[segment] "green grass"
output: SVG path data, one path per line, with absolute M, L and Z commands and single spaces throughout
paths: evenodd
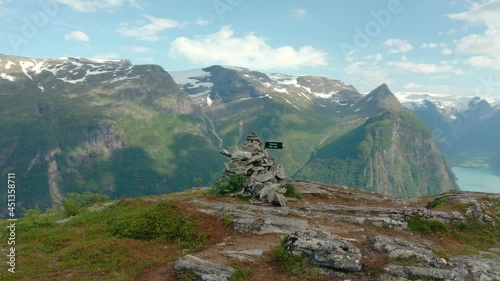
M 67 218 L 63 211 L 49 209 L 45 212 L 41 212 L 40 208 L 26 210 L 23 217 L 16 222 L 16 267 L 18 271 L 15 276 L 7 274 L 7 263 L 0 265 L 0 280 L 61 280 L 65 279 L 80 280 L 130 280 L 136 278 L 152 267 L 165 266 L 167 262 L 204 245 L 209 237 L 213 222 L 190 215 L 173 201 L 162 202 L 137 199 L 111 201 L 105 204 L 97 203 L 101 207 L 81 208 L 75 216 Z M 8 221 L 0 220 L 0 225 L 3 238 L 6 234 Z M 58 222 L 64 218 L 66 222 Z
M 431 209 L 435 209 L 445 205 L 449 203 L 448 202 L 447 198 L 440 198 L 436 200 L 434 200 L 432 201 L 427 204 L 426 208 Z
M 66 198 L 61 201 L 63 205 L 64 209 L 64 214 L 68 217 L 77 215 L 84 208 L 96 203 L 104 202 L 109 200 L 108 196 L 104 194 L 99 194 L 87 192 L 82 194 L 70 193 L 67 198 Z
M 222 219 L 223 223 L 227 226 L 232 226 L 234 222 L 234 220 L 233 215 L 229 214 L 225 214 Z
M 482 222 L 477 219 L 471 218 L 467 218 L 465 222 L 459 224 L 453 227 L 452 232 L 454 237 L 459 241 L 464 244 L 469 245 L 479 250 L 487 250 L 492 247 L 500 246 L 500 225 L 496 224 L 495 226 Z
M 303 195 L 299 192 L 296 191 L 295 186 L 289 183 L 288 182 L 284 187 L 286 188 L 286 192 L 284 195 L 284 196 L 289 197 L 296 198 L 300 200 L 301 199 L 303 199 Z
M 250 272 L 249 270 L 240 268 L 236 266 L 233 266 L 234 269 L 235 267 L 235 272 L 233 273 L 229 279 L 229 281 L 243 281 L 248 280 L 249 276 L 250 276 Z
M 179 208 L 170 201 L 165 201 L 150 207 L 142 207 L 141 201 L 130 201 L 121 201 L 108 208 L 108 218 L 109 230 L 111 234 L 119 237 L 144 240 L 176 241 L 185 248 L 195 250 L 204 245 L 208 236 L 208 233 L 198 232 L 196 228 L 201 223 L 190 216 L 181 212 Z
M 297 255 L 292 253 L 286 248 L 284 242 L 286 241 L 285 239 L 278 248 L 274 250 L 273 254 L 275 258 L 279 265 L 283 267 L 289 273 L 294 276 L 302 276 L 306 274 L 308 270 L 306 270 L 310 267 L 310 263 L 307 258 L 301 255 Z
M 477 254 L 481 251 L 486 251 L 493 247 L 497 247 L 500 243 L 500 224 L 485 223 L 475 218 L 470 217 L 466 218 L 466 221 L 461 223 L 448 225 L 437 221 L 427 220 L 423 220 L 421 217 L 415 216 L 408 220 L 408 228 L 412 231 L 419 232 L 427 236 L 431 236 L 439 242 L 441 246 L 439 249 L 435 249 L 434 253 L 438 256 L 448 258 L 458 255 L 472 255 Z
M 408 224 L 408 229 L 412 231 L 415 231 L 420 232 L 426 234 L 432 234 L 438 232 L 448 232 L 448 229 L 449 230 L 447 225 L 441 222 L 432 220 L 425 220 L 423 219 L 419 216 L 414 216 L 410 218 L 409 218 L 407 222 Z
M 399 265 L 406 266 L 417 266 L 421 264 L 421 262 L 417 260 L 411 258 L 411 257 L 408 257 L 404 258 L 397 258 L 392 260 L 394 263 Z

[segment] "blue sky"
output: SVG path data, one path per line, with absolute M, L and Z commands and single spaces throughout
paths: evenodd
M 65 56 L 117 59 L 129 59 L 135 64 L 159 64 L 167 70 L 180 70 L 210 66 L 214 64 L 233 65 L 268 72 L 280 72 L 290 74 L 315 74 L 343 80 L 364 93 L 386 82 L 392 90 L 442 93 L 500 98 L 500 0 L 372 0 L 331 1 L 323 0 L 188 0 L 180 1 L 156 0 L 0 0 L 0 53 L 41 58 L 53 58 Z

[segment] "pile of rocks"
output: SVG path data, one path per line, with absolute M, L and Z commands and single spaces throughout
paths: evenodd
M 242 148 L 232 153 L 225 151 L 221 151 L 222 154 L 230 158 L 230 162 L 225 164 L 224 174 L 229 175 L 245 174 L 248 179 L 241 189 L 235 192 L 234 195 L 253 196 L 251 202 L 256 204 L 263 203 L 270 203 L 281 206 L 287 206 L 287 201 L 284 195 L 286 191 L 285 185 L 289 180 L 284 171 L 283 167 L 277 163 L 276 159 L 269 156 L 268 152 L 264 147 L 262 142 L 256 133 L 252 132 L 246 139 L 246 141 Z

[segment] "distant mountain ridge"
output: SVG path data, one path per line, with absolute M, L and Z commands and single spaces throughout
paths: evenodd
M 421 100 L 408 98 L 415 94 L 400 93 L 396 93 L 400 99 L 404 101 L 402 104 L 414 111 L 420 119 L 430 127 L 433 131 L 434 138 L 441 150 L 451 161 L 453 165 L 465 167 L 480 167 L 493 169 L 497 174 L 500 174 L 500 148 L 497 143 L 500 143 L 500 111 L 499 102 L 494 99 L 483 99 L 479 97 L 455 97 L 444 95 L 431 95 L 422 93 L 419 97 L 430 98 Z
M 424 132 L 426 127 L 402 107 L 385 84 L 367 96 L 360 94 L 355 87 L 339 80 L 310 75 L 300 76 L 273 73 L 269 74 L 237 67 L 213 66 L 197 70 L 169 73 L 156 65 L 133 65 L 127 60 L 96 60 L 80 58 L 37 59 L 0 55 L 0 130 L 5 133 L 0 134 L 0 174 L 16 171 L 24 187 L 19 196 L 19 205 L 28 207 L 36 204 L 46 207 L 57 203 L 58 198 L 72 192 L 104 192 L 115 198 L 132 197 L 176 191 L 191 187 L 201 180 L 206 183 L 223 168 L 224 157 L 216 152 L 220 149 L 232 150 L 240 146 L 245 135 L 255 130 L 263 140 L 277 140 L 285 142 L 285 149 L 271 152 L 284 166 L 287 173 L 299 175 L 308 169 L 307 177 L 329 183 L 343 183 L 341 179 L 328 172 L 330 163 L 318 164 L 317 160 L 332 147 L 354 134 L 359 147 L 368 139 L 373 139 L 370 158 L 357 157 L 357 170 L 369 164 L 376 171 L 380 166 L 387 175 L 376 180 L 353 182 L 352 188 L 367 189 L 399 196 L 409 196 L 440 192 L 457 187 L 451 173 L 441 181 L 423 177 L 414 180 L 409 173 L 398 172 L 398 180 L 390 179 L 391 170 L 397 165 L 411 169 L 420 158 L 406 155 L 404 151 L 419 151 L 424 143 L 432 147 L 424 161 L 427 165 L 421 173 L 431 174 L 436 170 L 448 172 L 446 164 L 433 148 L 432 142 Z M 395 134 L 405 134 L 404 141 L 395 142 L 393 155 L 385 156 L 378 146 L 393 141 Z M 367 179 L 369 174 L 345 172 L 350 175 Z M 399 188 L 400 182 L 412 182 L 407 187 Z M 379 159 L 384 165 L 377 165 L 372 159 Z M 322 167 L 310 170 L 313 164 Z M 340 163 L 348 163 L 341 159 L 337 158 Z

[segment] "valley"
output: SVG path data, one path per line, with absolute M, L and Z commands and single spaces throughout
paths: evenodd
M 419 106 L 417 96 L 392 92 L 385 83 L 367 95 L 358 92 L 355 87 L 339 80 L 313 75 L 299 76 L 261 72 L 239 67 L 215 66 L 195 70 L 167 72 L 157 65 L 133 65 L 127 60 L 98 60 L 74 57 L 39 59 L 0 55 L 0 96 L 2 100 L 0 122 L 0 173 L 17 172 L 24 187 L 20 193 L 22 207 L 40 206 L 44 208 L 52 206 L 69 193 L 102 192 L 113 198 L 125 198 L 179 191 L 202 183 L 207 184 L 223 167 L 223 156 L 217 153 L 220 149 L 235 150 L 248 133 L 254 131 L 264 140 L 284 141 L 285 149 L 271 152 L 283 165 L 287 173 L 297 179 L 301 178 L 404 197 L 434 194 L 458 188 L 444 153 L 454 166 L 461 161 L 458 152 L 468 148 L 473 155 L 488 155 L 484 162 L 493 169 L 498 168 L 494 143 L 498 137 L 491 126 L 497 126 L 499 112 L 484 100 L 472 99 L 464 107 L 457 107 L 455 101 L 442 105 L 435 99 L 425 107 Z M 469 136 L 476 136 L 482 132 L 486 133 L 484 146 L 477 146 Z

